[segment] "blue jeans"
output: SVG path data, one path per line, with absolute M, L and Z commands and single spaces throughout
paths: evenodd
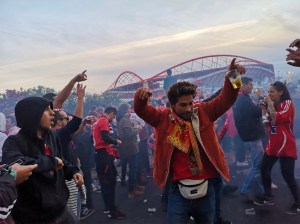
M 261 141 L 260 139 L 258 140 L 248 142 L 244 142 L 245 147 L 249 150 L 251 161 L 251 166 L 248 174 L 243 184 L 241 189 L 241 193 L 248 194 L 250 194 L 250 188 L 251 184 L 255 181 L 257 181 L 258 186 L 260 194 L 265 193 L 264 192 L 261 179 L 260 171 L 260 167 L 263 154 L 263 146 Z
M 221 176 L 219 176 L 216 178 L 210 179 L 211 183 L 212 182 L 215 193 L 215 221 L 221 218 L 221 203 L 223 186 L 224 186 L 223 180 Z
M 190 216 L 193 216 L 196 224 L 214 224 L 215 199 L 215 195 L 213 185 L 210 179 L 208 185 L 207 195 L 201 198 L 192 200 L 186 199 L 182 196 L 179 190 L 177 183 L 171 183 L 168 202 L 167 219 L 169 224 L 188 224 L 190 221 Z

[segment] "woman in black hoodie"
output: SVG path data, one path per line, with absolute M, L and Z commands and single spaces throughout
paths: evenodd
M 51 130 L 51 125 L 53 118 L 52 103 L 47 100 L 40 97 L 28 97 L 18 102 L 15 108 L 15 113 L 17 122 L 17 126 L 21 128 L 20 132 L 16 135 L 9 136 L 5 142 L 3 148 L 3 162 L 7 164 L 18 159 L 22 159 L 24 164 L 38 164 L 38 168 L 34 170 L 32 175 L 25 183 L 18 185 L 18 198 L 12 212 L 12 215 L 16 223 L 75 223 L 74 218 L 67 210 L 66 206 L 69 195 L 68 189 L 65 183 L 65 179 L 74 179 L 78 185 L 82 185 L 83 181 L 78 168 L 62 160 L 62 151 L 60 142 L 55 132 Z

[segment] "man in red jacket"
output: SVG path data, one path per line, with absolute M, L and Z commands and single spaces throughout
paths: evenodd
M 154 180 L 160 187 L 164 187 L 168 176 L 170 176 L 171 182 L 168 209 L 168 223 L 188 223 L 191 214 L 194 218 L 196 223 L 201 223 L 210 224 L 214 223 L 214 208 L 215 198 L 212 184 L 212 180 L 220 175 L 229 182 L 229 171 L 224 156 L 213 127 L 213 122 L 230 108 L 236 99 L 238 93 L 238 89 L 234 89 L 229 79 L 235 74 L 236 70 L 241 73 L 245 73 L 245 69 L 241 66 L 235 63 L 235 58 L 231 63 L 225 77 L 224 87 L 220 95 L 213 100 L 207 103 L 192 103 L 196 92 L 196 86 L 187 82 L 179 82 L 171 86 L 168 92 L 168 97 L 171 107 L 159 111 L 147 103 L 152 94 L 150 89 L 146 88 L 141 88 L 136 91 L 134 102 L 134 109 L 137 114 L 148 123 L 154 127 L 156 131 L 156 148 L 154 158 Z M 200 194 L 203 190 L 204 194 Z

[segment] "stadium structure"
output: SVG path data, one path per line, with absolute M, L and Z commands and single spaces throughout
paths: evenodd
M 117 94 L 122 99 L 126 101 L 132 100 L 137 89 L 142 86 L 148 87 L 153 91 L 153 95 L 155 98 L 159 98 L 166 94 L 163 88 L 163 83 L 167 75 L 167 71 L 170 70 L 177 81 L 188 81 L 193 83 L 202 88 L 204 92 L 210 92 L 212 93 L 221 87 L 224 81 L 224 76 L 232 59 L 236 57 L 236 63 L 243 65 L 246 69 L 246 76 L 253 78 L 254 83 L 258 87 L 264 86 L 275 80 L 274 66 L 273 65 L 256 60 L 241 56 L 233 55 L 211 55 L 209 56 L 199 57 L 181 63 L 171 67 L 149 78 L 145 79 L 142 78 L 136 73 L 129 71 L 122 72 L 109 88 L 106 92 L 108 93 Z

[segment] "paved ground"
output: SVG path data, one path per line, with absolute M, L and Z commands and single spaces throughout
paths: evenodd
M 280 174 L 279 166 L 277 164 L 273 170 L 274 182 L 280 188 L 274 189 L 274 193 L 276 196 L 276 202 L 274 206 L 268 206 L 264 207 L 258 206 L 244 202 L 238 191 L 230 195 L 224 196 L 222 206 L 224 217 L 231 220 L 235 224 L 300 224 L 300 215 L 289 215 L 285 214 L 285 210 L 289 207 L 292 200 L 290 193 Z M 84 220 L 81 221 L 82 224 L 94 224 L 98 223 L 105 224 L 121 223 L 128 224 L 161 224 L 166 223 L 166 214 L 162 209 L 160 202 L 160 196 L 161 190 L 156 187 L 151 177 L 147 178 L 148 182 L 145 195 L 135 199 L 127 199 L 127 188 L 122 188 L 118 182 L 117 189 L 117 202 L 120 208 L 127 214 L 127 218 L 120 221 L 108 219 L 104 213 L 103 215 L 103 204 L 101 196 L 101 193 L 94 193 L 94 199 L 96 211 L 93 215 Z M 232 175 L 232 183 L 240 186 L 245 175 L 244 171 L 237 174 Z M 245 209 L 255 208 L 255 215 L 249 215 L 245 214 Z M 149 212 L 148 208 L 155 208 L 156 212 Z M 300 169 L 297 167 L 297 177 L 299 177 Z M 300 185 L 300 181 L 298 178 L 298 182 Z
M 273 182 L 278 185 L 278 189 L 274 189 L 273 192 L 275 196 L 275 206 L 257 206 L 251 203 L 246 203 L 240 195 L 238 191 L 230 195 L 223 196 L 222 209 L 224 218 L 231 220 L 235 224 L 300 224 L 300 215 L 288 215 L 284 212 L 291 206 L 292 200 L 291 194 L 281 175 L 278 161 L 272 171 Z M 131 224 L 162 224 L 166 223 L 166 212 L 164 212 L 160 203 L 160 197 L 161 191 L 154 183 L 152 177 L 148 177 L 147 180 L 148 181 L 144 195 L 138 198 L 132 199 L 127 199 L 127 188 L 121 187 L 119 182 L 117 185 L 117 205 L 126 213 L 127 218 L 119 221 L 115 220 L 110 220 L 103 212 L 104 207 L 101 193 L 93 193 L 96 212 L 85 220 L 80 221 L 81 224 L 112 224 L 116 223 Z M 232 184 L 238 185 L 240 187 L 245 177 L 247 169 L 237 169 L 232 166 L 231 171 Z M 296 160 L 296 175 L 297 181 L 300 187 L 300 161 Z M 255 215 L 247 215 L 244 210 L 253 208 L 255 212 Z M 298 155 L 300 155 L 300 139 L 297 139 L 298 151 Z M 149 212 L 148 208 L 155 208 L 156 212 Z M 190 223 L 195 223 L 191 221 Z

